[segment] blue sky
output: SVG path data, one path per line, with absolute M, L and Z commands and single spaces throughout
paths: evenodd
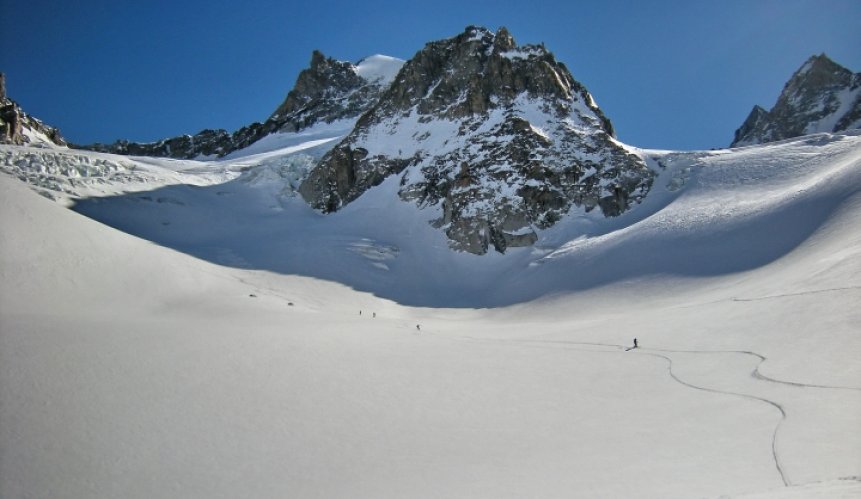
M 641 147 L 695 149 L 726 146 L 754 103 L 770 109 L 787 79 L 809 56 L 824 52 L 853 71 L 861 70 L 861 1 L 794 0 L 601 2 L 519 0 L 407 2 L 403 1 L 344 2 L 324 0 L 312 2 L 258 1 L 97 1 L 0 0 L 0 71 L 7 73 L 7 92 L 30 113 L 59 128 L 73 143 L 110 142 L 118 138 L 145 141 L 212 128 L 234 130 L 253 121 L 263 121 L 279 105 L 316 48 L 337 59 L 355 61 L 375 52 L 408 59 L 427 42 L 453 36 L 472 23 L 494 29 L 505 25 L 519 43 L 544 43 L 594 95 L 624 142 Z

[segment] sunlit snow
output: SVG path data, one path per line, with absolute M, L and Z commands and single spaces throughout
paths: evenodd
M 641 497 L 857 497 L 861 492 L 861 433 L 857 432 L 861 403 L 861 312 L 861 133 L 821 134 L 749 148 L 689 153 L 637 150 L 659 174 L 644 202 L 616 219 L 576 209 L 541 236 L 535 247 L 479 256 L 450 251 L 444 235 L 429 224 L 439 213 L 398 199 L 399 178 L 394 176 L 335 214 L 324 216 L 308 208 L 294 191 L 310 164 L 343 132 L 335 128 L 299 135 L 283 134 L 264 147 L 215 162 L 136 158 L 64 149 L 0 146 L 0 456 L 0 497 Z M 43 197 L 55 198 L 132 236 L 65 209 Z

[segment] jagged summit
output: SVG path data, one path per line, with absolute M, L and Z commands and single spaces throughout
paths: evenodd
M 169 157 L 187 159 L 203 156 L 222 156 L 247 147 L 265 137 L 277 132 L 295 132 L 320 123 L 331 123 L 338 120 L 355 120 L 375 103 L 404 61 L 388 56 L 374 56 L 364 59 L 358 65 L 333 59 L 316 50 L 312 54 L 309 67 L 300 73 L 295 84 L 282 103 L 264 123 L 257 122 L 230 133 L 222 129 L 215 130 L 207 129 L 193 135 L 184 135 L 149 143 L 137 143 L 121 140 L 109 145 L 95 144 L 75 147 L 105 152 L 134 155 Z
M 423 114 L 443 113 L 448 117 L 456 117 L 485 112 L 491 108 L 509 104 L 515 97 L 525 92 L 531 95 L 570 100 L 573 94 L 579 94 L 584 104 L 599 121 L 599 126 L 613 136 L 613 128 L 584 87 L 573 79 L 564 64 L 557 62 L 552 54 L 540 45 L 526 45 L 518 47 L 514 39 L 504 26 L 495 33 L 483 27 L 469 26 L 463 33 L 450 39 L 430 43 L 406 64 L 402 76 L 403 82 L 387 101 L 395 107 L 403 107 L 411 102 L 421 100 L 419 112 Z M 462 93 L 465 99 L 452 99 Z
M 731 147 L 775 141 L 817 132 L 836 132 L 861 127 L 861 73 L 853 73 L 832 60 L 823 53 L 809 58 L 792 76 L 783 89 L 774 107 L 769 112 L 757 105 L 753 109 L 743 124 L 736 132 Z
M 294 87 L 288 94 L 284 101 L 271 116 L 269 120 L 282 121 L 286 120 L 296 131 L 318 122 L 331 122 L 339 119 L 356 117 L 369 108 L 379 97 L 382 91 L 391 81 L 390 73 L 397 71 L 404 62 L 399 59 L 381 56 L 375 56 L 364 59 L 357 65 L 327 57 L 316 49 L 312 54 L 310 66 L 301 72 Z
M 323 158 L 299 190 L 309 204 L 327 213 L 338 210 L 390 176 L 400 175 L 400 198 L 441 210 L 435 224 L 445 230 L 453 248 L 482 255 L 491 247 L 503 253 L 508 247 L 532 245 L 537 239 L 537 230 L 551 226 L 575 205 L 588 211 L 597 207 L 607 216 L 619 215 L 648 192 L 654 173 L 637 157 L 613 140 L 613 128 L 586 89 L 541 45 L 519 45 L 504 27 L 495 32 L 471 25 L 459 36 L 429 43 L 406 63 L 377 103 L 360 118 L 352 132 Z

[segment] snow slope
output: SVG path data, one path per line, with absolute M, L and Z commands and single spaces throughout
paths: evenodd
M 131 158 L 149 177 L 178 184 L 89 203 L 105 219 L 112 210 L 131 219 L 139 234 L 186 251 L 245 265 L 274 261 L 279 251 L 288 265 L 311 264 L 310 278 L 217 266 L 111 229 L 45 200 L 5 174 L 0 182 L 0 497 L 745 497 L 859 497 L 861 468 L 861 367 L 858 363 L 861 286 L 860 137 L 851 135 L 821 135 L 760 147 L 709 153 L 642 153 L 664 166 L 654 194 L 639 208 L 616 220 L 575 213 L 565 224 L 543 234 L 538 248 L 482 257 L 448 253 L 441 236 L 425 225 L 426 212 L 385 200 L 387 185 L 328 218 L 304 208 L 284 190 L 284 175 L 264 176 L 254 166 L 227 183 L 191 187 L 179 175 L 235 175 L 228 164 L 207 165 L 198 173 L 184 161 L 169 175 Z M 418 303 L 441 302 L 449 291 L 475 303 L 538 300 L 495 309 L 411 308 L 314 277 L 325 277 L 322 262 L 327 262 L 349 284 Z M 3 147 L 17 158 L 29 151 Z M 626 352 L 635 336 L 641 348 Z M 384 223 L 360 225 L 368 216 Z
M 333 280 L 408 305 L 464 307 L 509 305 L 549 295 L 659 275 L 671 275 L 681 278 L 726 275 L 753 269 L 781 259 L 814 234 L 826 221 L 857 199 L 861 182 L 861 135 L 855 134 L 822 134 L 756 147 L 693 153 L 638 151 L 659 174 L 644 202 L 614 219 L 576 209 L 552 228 L 540 232 L 536 246 L 480 256 L 450 251 L 444 234 L 429 224 L 441 215 L 439 206 L 419 208 L 398 198 L 401 179 L 392 177 L 338 212 L 324 216 L 310 209 L 294 192 L 313 159 L 333 143 L 319 144 L 320 135 L 293 138 L 288 149 L 210 163 L 177 162 L 179 173 L 199 175 L 196 188 L 166 176 L 160 187 L 144 192 L 122 194 L 130 189 L 121 184 L 115 196 L 80 199 L 73 209 L 119 229 L 216 263 Z M 15 165 L 20 152 L 13 153 L 6 168 L 25 176 Z M 234 174 L 231 181 L 217 182 L 226 172 Z
M 360 76 L 371 83 L 375 83 L 384 87 L 389 85 L 394 80 L 405 61 L 394 57 L 378 54 L 364 58 L 356 64 L 356 72 Z

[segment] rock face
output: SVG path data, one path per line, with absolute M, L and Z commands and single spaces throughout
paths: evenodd
M 301 72 L 294 87 L 274 113 L 263 123 L 256 122 L 231 133 L 224 130 L 204 130 L 194 135 L 185 135 L 149 143 L 138 143 L 120 140 L 112 144 L 75 145 L 77 148 L 121 154 L 189 159 L 201 156 L 222 156 L 246 147 L 273 133 L 280 132 L 295 132 L 319 123 L 329 123 L 341 119 L 354 120 L 375 103 L 404 61 L 384 56 L 373 56 L 361 61 L 356 65 L 326 57 L 320 51 L 313 51 L 310 67 Z
M 62 146 L 67 145 L 58 129 L 47 125 L 23 111 L 17 104 L 6 96 L 5 75 L 0 72 L 0 143 L 19 145 L 38 145 L 50 144 Z
M 433 223 L 447 233 L 452 248 L 477 254 L 486 253 L 490 247 L 502 253 L 509 247 L 532 245 L 537 239 L 537 230 L 550 227 L 574 206 L 601 210 L 605 216 L 617 216 L 648 193 L 654 174 L 637 155 L 631 153 L 614 140 L 612 126 L 584 87 L 542 46 L 518 46 L 504 27 L 495 33 L 482 28 L 468 27 L 464 33 L 450 39 L 429 43 L 404 66 L 377 103 L 359 119 L 353 131 L 323 158 L 298 190 L 310 205 L 327 213 L 338 210 L 390 176 L 399 174 L 399 196 L 405 201 L 441 207 L 441 217 Z
M 769 112 L 759 106 L 755 106 L 743 124 L 735 133 L 732 147 L 769 142 L 820 132 L 837 132 L 861 127 L 861 73 L 854 73 L 829 59 L 824 53 L 810 58 L 795 72 L 782 91 L 774 107 Z
M 288 94 L 285 100 L 271 116 L 270 120 L 284 123 L 292 131 L 296 131 L 316 123 L 323 122 L 329 123 L 335 120 L 356 118 L 376 103 L 385 88 L 391 81 L 391 76 L 399 69 L 403 61 L 383 56 L 376 56 L 360 61 L 357 65 L 328 58 L 318 51 L 313 51 L 310 68 L 301 72 L 294 87 Z M 366 71 L 365 65 L 384 64 L 386 58 L 392 66 L 389 70 L 389 74 L 382 74 L 378 71 Z

